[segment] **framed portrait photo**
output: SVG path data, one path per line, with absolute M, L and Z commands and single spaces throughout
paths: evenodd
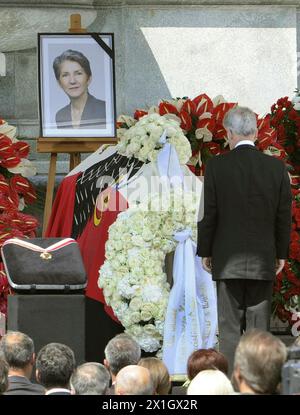
M 116 135 L 115 73 L 114 68 L 114 39 L 112 33 L 104 33 L 56 34 L 40 33 L 38 37 L 39 59 L 39 100 L 41 136 L 57 138 L 111 138 L 114 142 Z

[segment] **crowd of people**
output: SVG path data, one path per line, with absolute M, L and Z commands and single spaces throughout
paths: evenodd
M 233 372 L 229 373 L 228 361 L 224 355 L 215 349 L 201 349 L 193 352 L 187 362 L 187 380 L 182 384 L 173 382 L 164 363 L 157 357 L 141 357 L 141 348 L 135 340 L 125 333 L 119 334 L 110 340 L 105 348 L 103 364 L 96 362 L 86 362 L 76 366 L 74 353 L 69 346 L 59 343 L 48 343 L 35 356 L 34 343 L 29 336 L 21 332 L 9 331 L 0 339 L 0 394 L 9 395 L 170 395 L 221 395 L 244 394 L 280 394 L 282 368 L 287 359 L 287 348 L 281 340 L 270 333 L 257 329 L 252 329 L 243 334 L 235 352 Z

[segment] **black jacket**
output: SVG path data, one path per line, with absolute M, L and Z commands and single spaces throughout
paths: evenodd
M 25 377 L 19 376 L 9 376 L 8 381 L 9 379 L 9 383 L 8 390 L 3 394 L 6 395 L 43 395 L 45 394 L 45 390 L 41 385 L 30 382 L 30 380 Z
M 101 129 L 106 128 L 106 110 L 105 101 L 100 100 L 89 94 L 88 93 L 88 98 L 83 111 L 81 119 L 79 128 L 96 129 Z M 56 114 L 56 120 L 57 128 L 73 128 L 72 124 L 71 109 L 71 103 L 59 110 Z
M 275 258 L 284 259 L 288 257 L 291 226 L 291 202 L 292 198 L 289 179 L 286 168 L 283 162 L 273 157 L 264 154 L 251 145 L 241 145 L 228 153 L 212 158 L 207 165 L 204 182 L 204 217 L 198 224 L 198 242 L 197 255 L 204 257 L 212 257 L 212 274 L 214 280 L 225 279 L 245 279 L 272 280 L 275 275 Z

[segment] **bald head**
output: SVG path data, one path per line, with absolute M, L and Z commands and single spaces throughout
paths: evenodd
M 154 386 L 150 374 L 149 370 L 141 366 L 134 365 L 130 365 L 120 370 L 116 377 L 115 391 L 117 395 L 154 395 Z

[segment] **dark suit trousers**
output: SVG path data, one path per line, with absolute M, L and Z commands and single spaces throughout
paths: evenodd
M 271 305 L 273 281 L 259 280 L 227 279 L 217 281 L 218 324 L 219 326 L 219 350 L 227 357 L 229 364 L 229 375 L 231 375 L 233 367 L 235 349 L 243 332 L 252 328 L 257 328 L 265 331 L 269 330 L 270 323 Z

